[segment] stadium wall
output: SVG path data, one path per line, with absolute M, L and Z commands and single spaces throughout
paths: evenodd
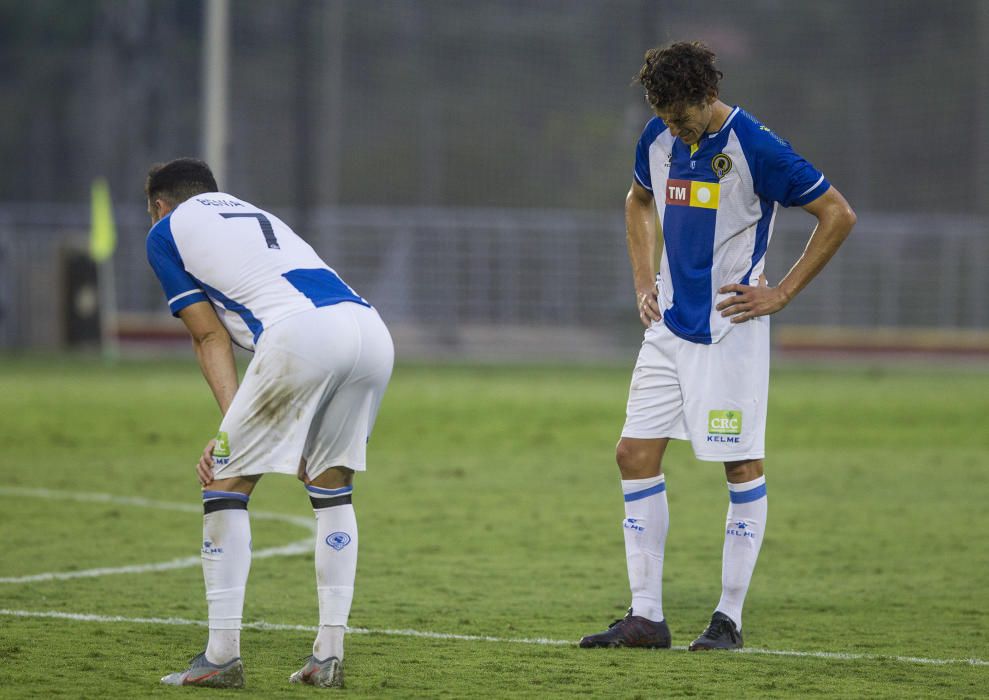
M 639 345 L 621 211 L 469 209 L 414 207 L 334 207 L 314 209 L 306 218 L 278 210 L 346 280 L 378 308 L 395 333 L 401 356 L 458 359 L 610 359 L 627 357 Z M 984 292 L 989 280 L 989 222 L 978 217 L 902 216 L 860 213 L 858 227 L 827 269 L 774 322 L 777 348 L 793 352 L 892 351 L 949 352 L 989 357 L 989 302 Z M 77 205 L 0 205 L 0 346 L 7 349 L 65 348 L 65 262 L 70 251 L 86 250 L 89 209 Z M 163 351 L 185 345 L 182 325 L 169 317 L 157 282 L 145 260 L 146 213 L 136 206 L 118 209 L 119 244 L 113 263 L 119 312 L 114 329 L 125 348 Z M 800 255 L 814 220 L 800 211 L 783 211 L 778 218 L 766 268 L 771 282 L 777 281 Z

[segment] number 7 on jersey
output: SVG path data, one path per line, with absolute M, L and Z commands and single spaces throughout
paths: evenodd
M 241 218 L 254 218 L 258 221 L 266 242 L 269 249 L 281 249 L 276 238 L 272 224 L 267 217 L 260 213 L 241 213 L 219 213 L 224 219 Z

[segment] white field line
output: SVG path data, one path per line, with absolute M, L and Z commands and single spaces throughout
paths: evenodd
M 199 505 L 155 501 L 139 497 L 116 496 L 111 494 L 74 492 L 37 488 L 0 487 L 0 495 L 63 499 L 197 513 L 202 512 Z M 989 661 L 980 659 L 946 659 L 833 652 L 814 652 L 745 648 L 734 653 L 842 660 L 892 661 L 902 663 L 937 665 L 962 664 L 977 666 L 989 666 Z M 0 583 L 16 583 L 70 579 L 129 573 L 143 573 L 193 567 L 201 564 L 201 557 L 188 557 L 160 563 L 93 569 L 81 571 L 45 573 L 21 577 L 0 578 Z M 412 630 L 349 628 L 348 633 L 413 637 L 442 640 L 473 641 L 560 646 L 573 646 L 573 641 L 542 638 L 505 638 L 477 635 L 469 635 Z M 52 618 L 89 622 L 206 626 L 206 622 L 179 618 L 131 618 L 51 611 L 24 611 L 0 609 L 0 615 L 17 617 Z M 279 547 L 267 548 L 253 553 L 253 558 L 263 558 L 309 552 L 313 546 L 310 538 Z M 252 511 L 251 518 L 288 522 L 313 532 L 313 523 L 309 518 L 273 513 Z M 243 625 L 249 629 L 315 632 L 315 627 L 270 623 L 259 621 Z M 683 652 L 687 647 L 672 647 Z
M 945 659 L 875 654 L 745 648 L 731 653 L 807 658 L 841 661 L 872 661 L 942 666 L 951 665 L 989 666 L 989 660 L 973 658 L 967 659 Z M 490 636 L 444 633 L 405 629 L 382 629 L 348 628 L 348 633 L 423 638 L 427 639 L 553 646 L 576 646 L 576 641 L 544 638 L 506 638 Z M 50 618 L 83 622 L 140 624 L 207 627 L 207 621 L 178 618 L 137 618 L 51 611 L 33 611 L 0 609 L 0 616 L 27 618 Z M 282 624 L 258 621 L 244 624 L 243 628 L 261 630 L 315 632 L 317 628 L 313 626 Z M 674 646 L 675 651 L 686 651 L 686 647 Z
M 116 496 L 111 494 L 64 491 L 39 488 L 0 487 L 0 495 L 39 498 L 53 498 L 83 502 L 100 503 L 202 514 L 202 505 L 164 502 L 137 497 Z M 176 559 L 164 562 L 114 567 L 104 567 L 84 570 L 63 572 L 51 572 L 15 577 L 0 577 L 0 583 L 13 584 L 98 577 L 109 575 L 149 573 L 201 566 L 201 557 L 195 556 Z M 260 559 L 311 552 L 313 545 L 311 537 L 278 547 L 270 547 L 253 552 L 252 559 Z M 280 521 L 301 527 L 313 533 L 314 527 L 313 519 L 260 511 L 251 511 L 251 517 L 255 519 Z

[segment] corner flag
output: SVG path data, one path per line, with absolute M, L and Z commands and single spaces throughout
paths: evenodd
M 116 245 L 116 231 L 108 185 L 105 179 L 99 177 L 92 183 L 91 198 L 91 217 L 90 250 L 91 257 L 98 263 L 103 262 L 112 256 Z

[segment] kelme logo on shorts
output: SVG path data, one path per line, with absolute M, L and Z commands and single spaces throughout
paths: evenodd
M 213 457 L 230 457 L 230 449 L 229 438 L 227 432 L 221 431 L 217 433 L 215 440 L 216 442 L 213 451 Z
M 710 434 L 731 435 L 740 435 L 742 428 L 742 412 L 730 410 L 713 410 L 709 412 L 708 425 L 708 431 Z

